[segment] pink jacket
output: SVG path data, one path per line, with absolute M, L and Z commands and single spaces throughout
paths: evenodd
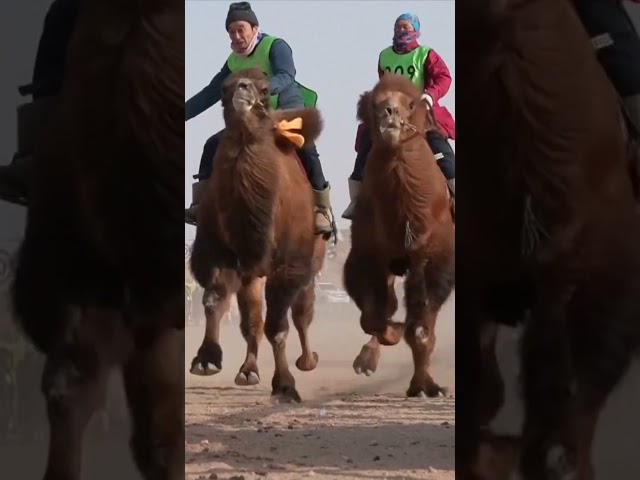
M 425 64 L 425 81 L 424 92 L 430 95 L 434 102 L 433 110 L 437 122 L 448 138 L 455 140 L 455 122 L 451 114 L 446 107 L 439 104 L 439 100 L 445 96 L 449 90 L 452 81 L 450 72 L 444 60 L 432 48 L 428 55 Z M 360 140 L 364 126 L 362 123 L 358 128 L 355 145 L 356 152 L 359 150 Z M 379 79 L 383 74 L 382 69 L 378 65 L 378 71 Z

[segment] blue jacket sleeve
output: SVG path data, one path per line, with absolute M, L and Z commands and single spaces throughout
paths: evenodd
M 279 94 L 292 84 L 295 80 L 296 71 L 291 48 L 283 39 L 276 39 L 272 45 L 269 54 L 269 59 L 273 75 L 270 81 L 271 95 Z
M 225 80 L 231 73 L 226 62 L 221 69 L 213 78 L 210 83 L 199 92 L 185 102 L 185 120 L 188 120 L 200 114 L 221 100 L 222 94 L 222 85 Z

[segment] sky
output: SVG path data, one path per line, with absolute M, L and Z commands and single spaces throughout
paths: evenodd
M 379 52 L 391 44 L 395 20 L 402 12 L 411 11 L 419 16 L 421 23 L 421 43 L 432 47 L 448 64 L 454 81 L 449 92 L 441 101 L 455 117 L 455 2 L 451 0 L 413 1 L 281 1 L 253 0 L 251 4 L 258 18 L 262 31 L 283 38 L 292 48 L 298 81 L 319 93 L 318 107 L 325 121 L 325 128 L 317 145 L 325 176 L 331 184 L 333 209 L 341 227 L 347 227 L 349 222 L 339 217 L 349 202 L 347 178 L 351 173 L 355 159 L 354 143 L 357 126 L 356 104 L 360 94 L 374 86 L 377 80 L 377 61 Z M 230 52 L 229 39 L 224 24 L 230 1 L 187 0 L 185 14 L 185 94 L 187 99 L 201 90 L 222 67 Z M 219 104 L 186 123 L 185 145 L 186 159 L 185 205 L 190 206 L 192 177 L 197 172 L 203 145 L 208 137 L 223 128 L 222 111 Z M 187 240 L 195 238 L 195 228 L 186 225 L 185 236 Z

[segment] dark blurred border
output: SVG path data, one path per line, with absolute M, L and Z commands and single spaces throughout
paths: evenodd
M 477 323 L 482 306 L 478 294 L 489 287 L 486 272 L 479 271 L 477 259 L 480 251 L 487 250 L 487 238 L 492 238 L 491 226 L 500 226 L 500 215 L 509 208 L 498 203 L 492 215 L 486 208 L 488 202 L 478 202 L 479 197 L 486 196 L 496 199 L 495 191 L 502 179 L 489 180 L 482 174 L 483 166 L 495 164 L 504 143 L 516 144 L 518 139 L 505 138 L 505 131 L 491 130 L 491 125 L 481 121 L 498 108 L 493 102 L 496 92 L 487 92 L 478 87 L 481 74 L 492 69 L 483 60 L 490 57 L 488 50 L 496 45 L 493 41 L 501 37 L 496 29 L 486 27 L 491 22 L 483 22 L 487 4 L 533 4 L 538 0 L 456 0 L 456 127 L 457 131 L 456 152 L 457 161 L 456 224 L 456 478 L 460 480 L 481 480 L 469 471 L 469 463 L 477 453 L 474 448 L 479 439 L 488 438 L 476 428 L 481 405 L 486 405 L 488 392 L 481 380 L 483 374 L 491 375 L 478 360 L 481 356 L 479 343 L 481 334 Z M 617 440 L 604 448 L 620 452 L 632 452 L 638 444 L 640 433 L 636 432 L 632 437 L 616 435 L 614 422 L 605 428 L 607 438 Z M 640 472 L 623 471 L 618 467 L 615 474 L 599 471 L 598 479 L 634 480 L 640 478 Z M 640 3 L 633 4 L 626 0 L 622 3 L 640 36 Z M 507 315 L 514 293 L 505 288 L 496 301 L 500 303 Z M 515 444 L 506 438 L 490 437 L 497 451 L 505 452 Z M 630 383 L 630 376 L 638 371 L 638 359 L 621 382 Z M 517 37 L 515 33 L 510 39 L 508 31 L 503 38 L 507 43 Z M 631 421 L 636 426 L 639 419 L 635 412 Z M 625 388 L 626 393 L 632 390 L 638 391 L 637 386 Z M 637 71 L 636 65 L 629 65 L 629 71 Z M 570 79 L 578 84 L 583 78 Z M 485 219 L 484 231 L 479 219 Z M 639 465 L 635 459 L 630 459 L 632 464 Z M 618 395 L 617 389 L 609 396 Z M 595 449 L 604 447 L 596 444 Z M 492 401 L 502 401 L 492 397 Z
M 26 208 L 0 200 L 0 454 L 1 478 L 15 480 L 40 480 L 44 472 L 47 450 L 48 425 L 40 385 L 43 357 L 21 337 L 13 323 L 9 301 L 9 289 L 12 278 L 14 257 L 23 235 L 26 218 Z M 0 166 L 9 164 L 17 148 L 17 107 L 30 101 L 30 97 L 20 95 L 17 87 L 31 83 L 36 53 L 46 14 L 51 5 L 52 0 L 34 0 L 27 2 L 3 2 L 0 8 L 0 32 L 2 56 L 0 82 L 0 115 L 2 128 L 0 132 Z M 107 408 L 96 415 L 86 433 L 82 478 L 97 480 L 137 480 L 141 478 L 135 467 L 129 448 L 130 424 L 120 373 L 114 372 L 110 382 L 110 390 Z M 177 219 L 176 230 L 183 231 L 183 191 L 171 216 Z M 180 244 L 176 244 L 175 252 L 166 252 L 180 260 L 182 253 Z M 156 275 L 182 276 L 183 271 L 170 272 L 157 272 Z M 181 117 L 175 130 L 184 129 Z M 184 45 L 184 34 L 179 43 Z

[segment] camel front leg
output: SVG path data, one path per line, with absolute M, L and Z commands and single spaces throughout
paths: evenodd
M 82 454 L 82 439 L 87 425 L 93 414 L 98 410 L 105 400 L 108 375 L 108 370 L 104 369 L 85 371 L 83 367 L 64 355 L 61 357 L 51 356 L 47 358 L 42 380 L 43 391 L 46 399 L 47 413 L 50 429 L 49 448 L 47 464 L 44 480 L 79 480 Z
M 156 337 L 151 344 L 136 350 L 125 363 L 123 370 L 124 385 L 132 420 L 132 435 L 130 445 L 137 466 L 145 480 L 184 480 L 184 444 L 185 440 L 184 421 L 184 349 L 184 330 L 180 331 L 171 329 Z
M 311 371 L 315 369 L 319 358 L 317 353 L 313 351 L 310 345 L 308 330 L 313 320 L 315 295 L 315 282 L 311 282 L 308 286 L 298 292 L 291 309 L 292 320 L 298 333 L 302 352 L 301 356 L 296 360 L 296 367 L 302 371 Z
M 231 295 L 237 291 L 240 286 L 239 280 L 235 272 L 231 270 L 215 270 L 211 285 L 204 290 L 202 302 L 204 307 L 206 321 L 204 337 L 201 345 L 191 364 L 190 373 L 199 376 L 208 376 L 218 374 L 222 369 L 222 350 L 220 344 L 220 326 L 222 317 L 229 311 Z
M 50 429 L 48 458 L 44 480 L 80 480 L 83 436 L 87 426 L 94 413 L 105 405 L 109 373 L 109 365 L 101 353 L 100 341 L 109 342 L 109 338 L 101 339 L 85 327 L 90 320 L 86 313 L 74 308 L 71 314 L 76 317 L 69 320 L 70 327 L 64 339 L 51 351 L 47 354 L 42 375 L 41 389 L 46 401 L 47 413 Z
M 253 278 L 240 288 L 237 294 L 237 301 L 241 319 L 240 323 L 240 327 L 243 337 L 247 343 L 247 351 L 245 360 L 238 373 L 235 379 L 235 383 L 240 386 L 255 385 L 260 382 L 259 370 L 257 363 L 259 345 L 264 335 L 264 323 L 262 315 L 263 293 L 265 282 L 265 278 Z
M 379 361 L 381 353 L 380 348 L 380 344 L 376 336 L 372 336 L 368 342 L 363 346 L 359 354 L 353 362 L 353 368 L 355 373 L 359 375 L 363 373 L 367 376 L 372 375 L 376 371 Z M 387 280 L 387 316 L 390 321 L 398 310 L 398 302 L 395 290 L 395 275 L 388 273 Z
M 267 309 L 265 324 L 265 334 L 272 347 L 275 361 L 275 370 L 272 382 L 272 397 L 275 401 L 287 403 L 294 402 L 301 402 L 301 398 L 296 389 L 295 380 L 289 369 L 286 354 L 286 342 L 289 330 L 289 325 L 287 314 L 299 289 L 282 279 L 273 276 L 267 280 L 265 291 L 266 295 Z
M 603 398 L 592 407 L 583 406 L 586 402 L 578 409 L 575 421 L 574 437 L 576 448 L 576 480 L 594 480 L 595 476 L 592 463 L 592 448 L 596 427 L 600 412 L 604 402 Z
M 435 330 L 437 317 L 443 305 L 452 293 L 455 282 L 455 261 L 453 251 L 430 259 L 423 267 L 411 266 L 405 281 L 405 296 L 407 315 L 405 334 L 405 339 L 412 351 L 414 363 L 414 374 L 407 392 L 407 397 L 422 396 L 434 397 L 447 394 L 447 389 L 437 384 L 432 377 L 430 370 L 430 361 L 436 342 L 436 334 Z
M 522 369 L 523 397 L 525 401 L 525 419 L 523 431 L 523 442 L 520 463 L 520 472 L 525 480 L 549 480 L 555 477 L 555 472 L 572 470 L 575 451 L 566 450 L 567 422 L 575 405 L 570 389 L 572 381 L 572 369 L 571 346 L 567 334 L 563 304 L 551 304 L 542 311 L 533 312 L 532 318 L 524 330 L 522 345 Z
M 380 344 L 386 346 L 395 345 L 402 339 L 404 328 L 403 323 L 393 322 L 389 317 L 389 312 L 393 310 L 393 297 L 389 298 L 389 274 L 384 261 L 372 256 L 355 256 L 352 251 L 347 258 L 344 268 L 344 284 L 347 292 L 361 311 L 360 325 L 364 333 L 375 336 Z

